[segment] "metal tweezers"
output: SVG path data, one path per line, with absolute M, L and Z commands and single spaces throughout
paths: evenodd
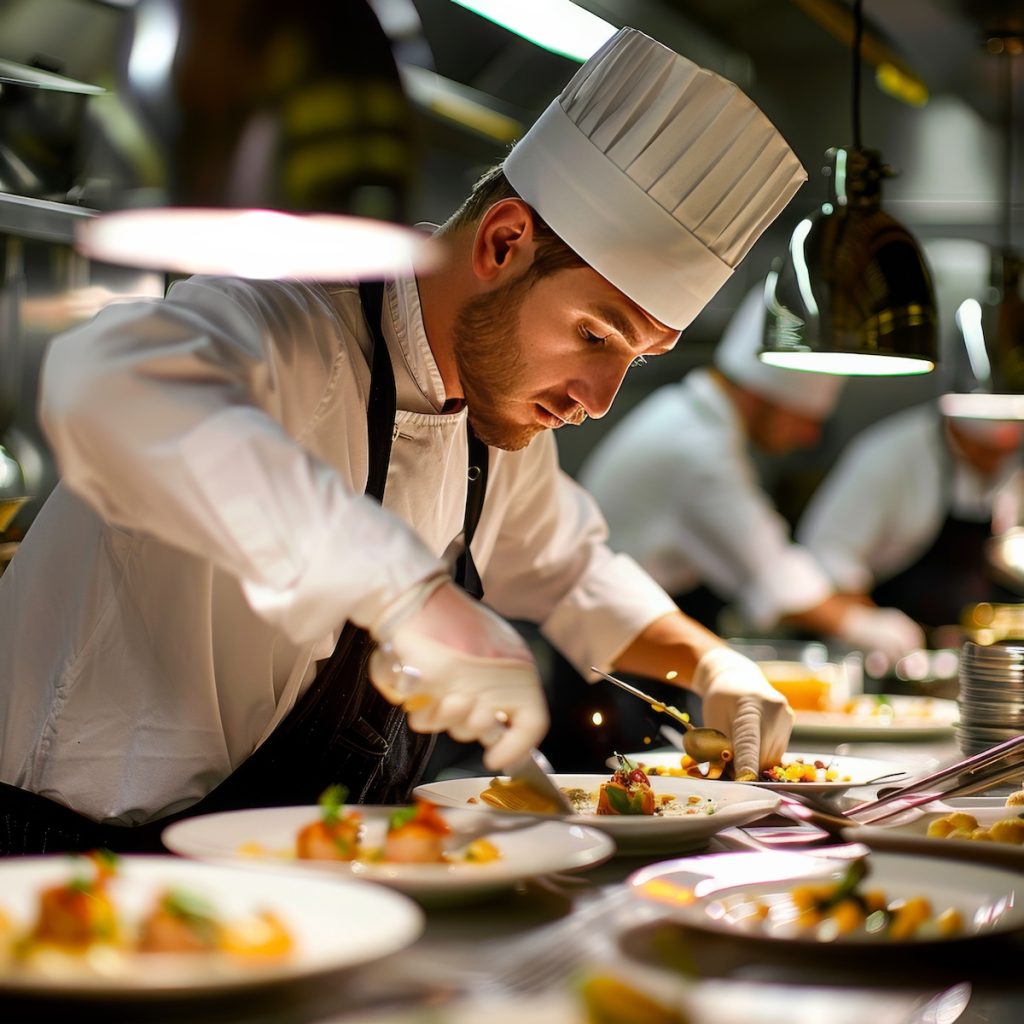
M 1024 734 L 1008 740 L 980 753 L 956 762 L 938 771 L 886 792 L 885 796 L 860 803 L 843 811 L 848 816 L 859 815 L 866 811 L 870 812 L 898 801 L 901 805 L 890 813 L 859 819 L 865 824 L 886 817 L 895 812 L 927 803 L 939 797 L 945 798 L 966 796 L 978 793 L 1015 777 L 1024 777 Z

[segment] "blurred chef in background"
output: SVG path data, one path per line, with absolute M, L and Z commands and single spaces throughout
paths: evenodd
M 678 681 L 702 697 L 706 720 L 732 733 L 737 767 L 753 773 L 785 751 L 793 714 L 754 665 L 682 613 L 647 573 L 606 546 L 606 528 L 592 500 L 559 469 L 552 428 L 604 415 L 635 358 L 667 352 L 806 178 L 803 168 L 773 126 L 739 89 L 632 29 L 624 29 L 589 60 L 506 158 L 437 233 L 449 253 L 441 269 L 377 287 L 197 277 L 175 285 L 163 301 L 120 303 L 52 343 L 44 370 L 41 416 L 64 473 L 0 585 L 0 844 L 6 853 L 75 847 L 156 848 L 161 827 L 174 816 L 244 806 L 312 802 L 328 782 L 343 782 L 356 802 L 403 801 L 424 770 L 433 732 L 483 742 L 490 771 L 510 765 L 544 736 L 548 709 L 529 647 L 501 616 L 534 621 L 581 672 L 593 665 Z
M 932 400 L 887 417 L 855 437 L 809 503 L 798 525 L 797 538 L 813 553 L 836 588 L 899 608 L 927 629 L 932 647 L 960 646 L 959 624 L 964 607 L 977 602 L 1021 600 L 994 580 L 985 556 L 986 541 L 1020 522 L 1021 488 L 1024 484 L 1021 455 L 1024 428 L 1020 423 L 945 417 Z M 955 321 L 962 302 L 982 295 L 989 282 L 990 249 L 981 242 L 959 239 L 934 239 L 922 245 L 934 276 L 943 360 L 937 379 L 943 390 L 956 389 L 967 363 Z
M 683 610 L 714 629 L 719 611 L 729 603 L 756 632 L 783 625 L 884 654 L 891 661 L 923 646 L 923 634 L 912 619 L 894 608 L 879 608 L 865 597 L 842 594 L 811 551 L 791 539 L 791 528 L 759 481 L 749 445 L 772 457 L 814 446 L 839 397 L 843 377 L 769 367 L 758 359 L 765 319 L 763 288 L 751 289 L 735 313 L 714 353 L 714 366 L 691 370 L 680 383 L 665 386 L 643 401 L 604 437 L 581 469 L 580 480 L 595 498 L 609 522 L 611 546 L 630 554 L 662 584 Z

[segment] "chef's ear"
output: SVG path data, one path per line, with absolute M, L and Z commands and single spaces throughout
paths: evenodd
M 535 250 L 533 213 L 528 204 L 519 199 L 505 199 L 496 203 L 487 210 L 479 223 L 473 245 L 472 260 L 474 274 L 482 281 L 495 281 L 499 279 L 507 279 L 510 271 L 518 274 L 524 271 L 532 262 Z

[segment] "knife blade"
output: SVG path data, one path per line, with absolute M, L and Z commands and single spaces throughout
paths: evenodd
M 570 815 L 576 813 L 565 795 L 541 765 L 541 755 L 535 748 L 531 748 L 521 757 L 503 767 L 504 774 L 508 776 L 508 782 L 497 787 L 493 785 L 488 791 L 495 799 L 494 806 L 501 806 L 508 810 L 515 810 L 514 804 L 518 802 L 516 789 L 523 786 L 553 808 L 549 811 L 534 809 L 528 813 L 559 815 Z M 481 742 L 485 747 L 493 745 L 503 734 L 507 726 L 499 721 L 491 732 L 482 737 Z M 525 812 L 528 808 L 519 808 Z

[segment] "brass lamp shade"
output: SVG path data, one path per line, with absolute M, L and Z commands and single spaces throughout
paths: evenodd
M 780 367 L 849 375 L 919 374 L 933 370 L 938 360 L 937 319 L 931 276 L 917 243 L 909 231 L 880 208 L 881 179 L 887 174 L 876 151 L 835 149 L 828 152 L 832 195 L 819 212 L 796 225 L 782 266 L 770 275 L 766 287 L 767 315 L 761 361 Z
M 186 272 L 236 273 L 254 277 L 297 276 L 338 279 L 368 277 L 408 268 L 430 247 L 422 235 L 406 226 L 407 203 L 415 165 L 411 107 L 403 91 L 389 41 L 366 0 L 215 0 L 141 0 L 132 8 L 118 96 L 132 114 L 143 145 L 134 156 L 140 172 L 132 188 L 113 187 L 107 201 L 98 193 L 103 214 L 83 224 L 77 243 L 87 255 L 115 263 Z
M 964 301 L 956 312 L 957 338 L 963 344 L 956 354 L 952 389 L 939 398 L 940 410 L 947 416 L 979 419 L 1024 420 L 1024 298 L 1021 293 L 1024 273 L 1024 257 L 1009 249 L 993 252 L 990 295 Z

